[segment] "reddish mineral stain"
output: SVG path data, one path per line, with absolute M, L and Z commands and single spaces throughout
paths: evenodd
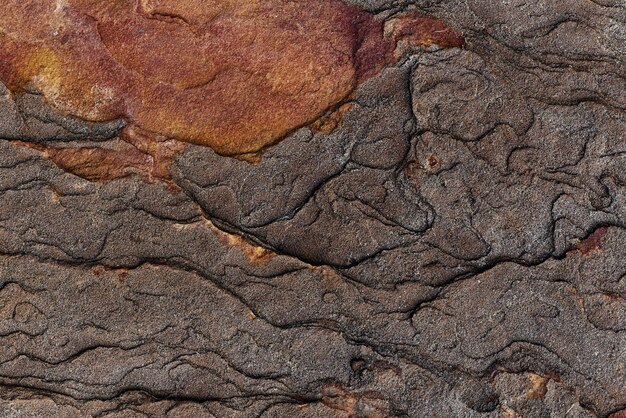
M 608 227 L 599 227 L 586 238 L 575 245 L 568 253 L 577 253 L 582 255 L 586 255 L 601 248 L 602 240 L 604 236 L 608 231 Z
M 440 20 L 426 16 L 402 15 L 385 22 L 358 8 L 335 0 L 3 0 L 0 6 L 0 78 L 15 95 L 26 90 L 40 91 L 56 111 L 91 121 L 104 121 L 123 118 L 129 128 L 154 139 L 158 137 L 208 146 L 225 156 L 253 153 L 279 140 L 293 130 L 312 123 L 330 109 L 338 108 L 360 83 L 397 59 L 408 47 L 457 47 L 463 45 L 463 38 Z M 85 165 L 98 158 L 115 158 L 87 151 L 83 154 Z M 134 155 L 129 155 L 132 164 L 144 164 Z

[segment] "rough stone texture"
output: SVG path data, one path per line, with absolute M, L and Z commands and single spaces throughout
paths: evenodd
M 141 130 L 155 142 L 159 136 L 207 146 L 223 154 L 233 155 L 257 152 L 298 128 L 316 120 L 351 94 L 357 85 L 397 59 L 396 47 L 420 46 L 461 47 L 464 42 L 462 37 L 442 21 L 423 15 L 397 15 L 390 22 L 339 0 L 112 0 L 4 0 L 0 21 L 0 78 L 14 92 L 37 90 L 58 110 L 93 121 L 104 121 L 123 118 L 134 131 Z
M 626 400 L 626 6 L 620 0 L 508 1 L 350 1 L 355 5 L 380 14 L 413 8 L 446 21 L 466 38 L 465 48 L 416 52 L 367 81 L 357 91 L 337 130 L 325 132 L 302 128 L 269 149 L 254 163 L 221 156 L 206 147 L 190 145 L 171 162 L 171 182 L 148 181 L 139 174 L 99 183 L 65 172 L 36 147 L 125 147 L 117 137 L 123 123 L 90 123 L 56 114 L 33 94 L 16 98 L 3 88 L 0 108 L 0 202 L 0 416 L 199 417 L 566 417 L 625 416 Z

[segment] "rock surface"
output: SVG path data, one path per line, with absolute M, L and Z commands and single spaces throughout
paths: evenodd
M 384 19 L 400 12 L 433 16 L 464 35 L 463 48 L 411 50 L 360 85 L 341 112 L 319 128 L 301 127 L 251 161 L 224 156 L 202 145 L 170 146 L 154 151 L 120 139 L 125 120 L 98 122 L 61 114 L 34 90 L 18 96 L 2 85 L 0 105 L 0 416 L 197 417 L 623 417 L 626 409 L 626 6 L 621 0 L 507 1 L 466 0 L 351 0 L 346 3 Z M 168 176 L 145 175 L 148 166 L 160 157 Z

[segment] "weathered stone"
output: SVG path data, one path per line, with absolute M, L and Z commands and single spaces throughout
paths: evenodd
M 619 1 L 338 1 L 263 2 L 135 0 L 107 2 L 68 0 L 0 3 L 0 199 L 0 416 L 356 417 L 622 417 L 626 406 L 626 56 L 626 10 Z M 321 89 L 280 102 L 263 90 L 272 67 L 288 92 L 312 62 L 311 76 Z M 239 57 L 255 61 L 249 68 L 264 76 L 245 81 L 228 71 L 197 97 L 185 96 L 187 88 L 217 75 L 210 71 Z M 207 56 L 195 42 L 245 42 Z M 420 38 L 428 25 L 440 25 L 437 39 Z M 111 101 L 104 100 L 97 86 L 112 87 Z M 170 130 L 180 115 L 186 119 L 181 131 Z M 224 32 L 208 40 L 203 36 L 220 26 Z M 63 74 L 55 91 L 50 76 Z M 283 14 L 257 15 L 262 8 Z M 371 43 L 356 35 L 375 34 Z M 208 103 L 223 110 L 211 114 Z M 145 99 L 146 107 L 128 105 Z

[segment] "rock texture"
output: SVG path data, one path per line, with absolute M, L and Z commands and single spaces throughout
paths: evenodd
M 463 36 L 464 47 L 413 49 L 399 43 L 396 57 L 360 83 L 340 108 L 322 106 L 326 117 L 311 126 L 295 123 L 294 130 L 260 155 L 235 158 L 220 155 L 220 149 L 162 139 L 157 142 L 124 136 L 128 119 L 100 120 L 64 111 L 33 85 L 18 94 L 7 80 L 0 95 L 0 416 L 121 417 L 623 417 L 626 409 L 626 7 L 621 0 L 507 1 L 465 0 L 354 0 L 328 3 L 383 23 L 396 16 L 430 16 Z M 180 24 L 170 1 L 142 1 L 170 24 Z M 312 35 L 313 2 L 301 1 L 302 14 L 290 20 Z M 15 27 L 45 29 L 27 16 Z M 5 28 L 0 35 L 3 55 L 8 51 Z M 0 12 L 21 3 L 1 3 Z M 319 62 L 336 70 L 332 59 Z
M 97 0 L 6 0 L 0 19 L 0 78 L 14 91 L 37 89 L 57 110 L 94 121 L 124 118 L 130 126 L 154 137 L 160 136 L 209 146 L 219 152 L 232 155 L 257 151 L 318 117 L 350 95 L 357 83 L 376 73 L 386 64 L 393 62 L 397 42 L 420 45 L 462 46 L 463 38 L 442 22 L 425 16 L 401 16 L 388 24 L 383 34 L 383 21 L 357 7 L 335 0 L 208 1 L 204 0 Z

